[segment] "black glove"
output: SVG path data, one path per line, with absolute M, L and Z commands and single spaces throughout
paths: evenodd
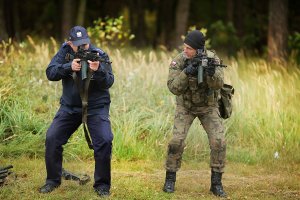
M 215 67 L 208 67 L 210 68 L 205 68 L 206 73 L 211 77 L 215 74 Z
M 198 74 L 198 70 L 196 66 L 195 68 L 194 66 L 190 64 L 190 65 L 187 66 L 184 70 L 185 74 L 187 75 L 196 76 Z

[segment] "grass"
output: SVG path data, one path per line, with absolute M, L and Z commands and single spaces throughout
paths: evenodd
M 183 162 L 182 169 L 177 173 L 176 192 L 172 194 L 167 194 L 162 191 L 162 187 L 164 182 L 163 162 L 146 160 L 142 161 L 118 161 L 113 158 L 112 165 L 112 182 L 111 195 L 109 199 L 156 199 L 192 199 L 220 199 L 215 197 L 209 192 L 210 182 L 210 173 L 207 162 Z M 228 194 L 230 199 L 300 199 L 300 185 L 299 181 L 300 175 L 300 170 L 299 165 L 280 166 L 276 162 L 269 166 L 255 165 L 250 166 L 238 163 L 228 163 L 227 170 L 223 177 L 223 182 L 225 190 Z M 12 170 L 15 174 L 10 175 L 6 185 L 1 188 L 0 198 L 9 200 L 18 199 L 56 199 L 98 199 L 92 188 L 93 181 L 81 186 L 76 182 L 63 180 L 61 186 L 50 194 L 39 194 L 38 189 L 44 184 L 45 176 L 45 168 L 43 159 L 29 159 L 25 157 L 20 157 L 16 159 L 5 159 L 4 162 L 15 165 Z M 94 162 L 90 160 L 82 161 L 70 161 L 64 163 L 64 167 L 71 171 L 79 173 L 86 173 L 93 177 Z
M 300 163 L 300 154 L 292 153 L 300 150 L 300 142 L 299 125 L 300 119 L 298 111 L 300 107 L 298 101 L 300 94 L 300 71 L 292 61 L 287 70 L 277 65 L 270 65 L 260 58 L 248 58 L 241 55 L 238 60 L 224 60 L 228 66 L 225 70 L 225 81 L 235 86 L 233 117 L 225 121 L 228 146 L 228 157 L 230 161 L 246 163 L 272 162 L 274 153 L 278 152 L 281 158 L 289 162 Z M 112 60 L 115 77 L 115 83 L 111 89 L 112 102 L 111 107 L 111 118 L 114 135 L 113 151 L 117 159 L 134 160 L 155 158 L 164 159 L 167 144 L 172 134 L 173 120 L 175 105 L 175 98 L 168 90 L 166 86 L 169 63 L 176 52 L 170 53 L 162 51 L 122 49 L 106 49 Z M 59 100 L 61 93 L 61 82 L 49 82 L 45 75 L 45 69 L 59 46 L 53 39 L 48 42 L 35 42 L 28 36 L 28 41 L 20 44 L 2 43 L 0 58 L 0 89 L 1 93 L 0 100 L 1 107 L 0 116 L 1 121 L 0 130 L 0 148 L 2 156 L 19 156 L 25 154 L 32 156 L 43 156 L 45 133 L 59 105 Z M 185 159 L 202 161 L 206 159 L 209 154 L 206 134 L 198 122 L 194 122 L 188 137 Z M 91 158 L 90 152 L 87 148 L 81 129 L 78 130 L 66 146 L 67 158 Z

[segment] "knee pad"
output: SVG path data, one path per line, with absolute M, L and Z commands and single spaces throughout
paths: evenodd
M 171 141 L 169 145 L 169 153 L 171 154 L 175 154 L 179 152 L 182 152 L 185 146 L 183 142 L 181 141 L 177 142 L 173 142 Z

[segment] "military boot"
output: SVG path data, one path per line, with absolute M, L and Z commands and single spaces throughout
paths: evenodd
M 227 195 L 223 189 L 222 182 L 221 183 L 222 177 L 222 173 L 212 171 L 211 178 L 211 186 L 210 191 L 216 196 L 223 197 L 227 197 Z
M 166 171 L 166 175 L 165 182 L 163 189 L 163 191 L 169 193 L 173 193 L 175 189 L 176 176 L 176 172 L 174 172 Z

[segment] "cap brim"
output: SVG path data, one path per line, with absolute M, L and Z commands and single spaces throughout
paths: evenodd
M 85 44 L 90 44 L 90 40 L 91 39 L 88 38 L 84 39 L 73 41 L 72 42 L 74 46 L 79 46 Z

